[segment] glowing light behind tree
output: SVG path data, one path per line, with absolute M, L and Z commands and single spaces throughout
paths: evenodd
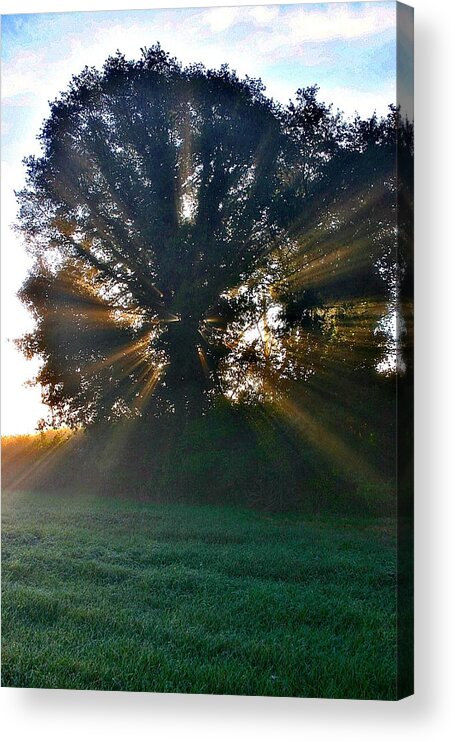
M 157 46 L 144 51 L 141 60 L 129 63 L 121 54 L 109 58 L 101 72 L 86 68 L 54 104 L 41 132 L 42 158 L 28 158 L 28 184 L 20 194 L 20 227 L 36 265 L 22 288 L 22 298 L 35 315 L 37 328 L 20 342 L 26 354 L 44 359 L 38 378 L 52 412 L 51 424 L 77 426 L 96 422 L 155 417 L 166 414 L 198 415 L 221 395 L 235 405 L 265 405 L 271 414 L 303 420 L 299 428 L 341 460 L 350 461 L 355 457 L 314 419 L 321 390 L 335 389 L 343 377 L 347 393 L 353 379 L 394 368 L 393 346 L 397 344 L 387 321 L 397 304 L 405 264 L 396 249 L 396 148 L 399 133 L 410 145 L 412 130 L 393 109 L 387 118 L 347 121 L 318 100 L 316 86 L 298 91 L 295 101 L 285 108 L 266 98 L 261 81 L 239 78 L 225 66 L 216 71 L 195 65 L 184 68 Z

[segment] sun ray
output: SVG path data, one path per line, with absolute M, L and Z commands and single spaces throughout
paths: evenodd
M 144 357 L 145 352 L 150 345 L 152 337 L 149 331 L 148 331 L 137 340 L 123 347 L 119 350 L 100 360 L 88 365 L 87 370 L 93 374 L 118 362 L 127 360 L 132 356 L 134 357 L 139 355 L 138 359 L 139 363 Z
M 282 415 L 286 420 L 305 440 L 318 449 L 328 461 L 334 464 L 350 478 L 354 478 L 361 482 L 379 483 L 381 479 L 377 471 L 353 449 L 349 446 L 344 437 L 321 423 L 317 415 L 313 414 L 306 409 L 303 402 L 287 397 L 283 397 L 273 403 L 277 414 Z
M 18 490 L 24 482 L 33 481 L 29 478 L 33 477 L 36 480 L 39 475 L 43 474 L 45 470 L 51 466 L 56 464 L 60 458 L 66 457 L 79 441 L 79 436 L 83 433 L 80 431 L 73 432 L 67 436 L 63 434 L 56 444 L 52 443 L 38 458 L 38 460 L 10 482 L 7 487 L 13 490 Z

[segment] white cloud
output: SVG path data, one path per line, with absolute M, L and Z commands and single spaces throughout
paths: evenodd
M 369 117 L 375 110 L 378 115 L 387 115 L 389 104 L 394 103 L 396 99 L 396 90 L 393 82 L 373 92 L 338 86 L 321 86 L 319 98 L 327 103 L 332 103 L 335 110 L 339 109 L 344 112 L 347 116 L 351 116 L 357 112 L 363 117 Z
M 206 26 L 212 33 L 221 33 L 234 26 L 243 24 L 251 26 L 253 30 L 267 26 L 268 50 L 281 48 L 284 42 L 288 51 L 291 46 L 304 42 L 328 42 L 340 39 L 357 39 L 366 38 L 394 28 L 396 20 L 396 11 L 393 3 L 386 4 L 366 2 L 364 3 L 331 3 L 319 5 L 304 4 L 293 6 L 271 6 L 214 8 L 206 11 L 202 11 L 198 19 L 201 24 Z
M 394 3 L 344 3 L 308 4 L 276 6 L 231 7 L 215 8 L 201 11 L 199 22 L 206 26 L 214 33 L 220 33 L 236 25 L 245 24 L 255 27 L 267 26 L 271 36 L 275 34 L 277 39 L 276 46 L 280 45 L 284 37 L 289 45 L 304 42 L 325 42 L 340 39 L 350 39 L 366 37 L 377 34 L 394 27 L 396 15 Z M 272 23 L 279 18 L 280 33 L 276 35 L 277 27 Z
M 298 60 L 312 67 L 324 61 L 330 62 L 330 42 L 341 40 L 366 39 L 393 27 L 395 22 L 395 8 L 393 3 L 385 5 L 374 3 L 348 4 L 333 3 L 320 6 L 287 6 L 285 11 L 276 6 L 210 8 L 176 16 L 174 11 L 162 11 L 156 16 L 147 14 L 142 22 L 126 18 L 120 22 L 100 23 L 94 14 L 91 18 L 87 17 L 87 26 L 75 27 L 73 32 L 66 35 L 64 45 L 43 45 L 43 49 L 19 52 L 12 61 L 4 63 L 2 77 L 3 104 L 24 105 L 28 102 L 42 103 L 43 117 L 47 111 L 47 101 L 53 98 L 66 87 L 71 75 L 81 70 L 85 64 L 101 66 L 107 55 L 118 48 L 131 58 L 137 58 L 141 46 L 150 45 L 159 40 L 163 47 L 186 63 L 200 60 L 208 66 L 217 66 L 227 61 L 242 74 L 262 75 L 264 68 L 275 61 Z M 234 40 L 227 31 L 242 24 L 242 37 Z M 309 42 L 319 42 L 319 46 Z
M 368 3 L 354 3 L 344 4 L 334 3 L 315 8 L 300 6 L 290 10 L 287 15 L 287 29 L 291 36 L 291 43 L 300 41 L 323 42 L 340 39 L 351 39 L 370 36 L 394 27 L 396 14 L 394 4 L 384 5 L 366 2 Z
M 257 26 L 261 26 L 270 24 L 278 18 L 279 14 L 279 6 L 258 6 L 249 8 L 249 16 Z
M 223 8 L 216 8 L 210 9 L 201 15 L 201 20 L 209 27 L 212 32 L 218 33 L 226 30 L 241 20 L 244 15 L 241 8 L 229 7 L 225 7 Z
M 253 58 L 257 57 L 271 64 L 274 60 L 295 59 L 303 59 L 311 64 L 319 63 L 321 56 L 329 56 L 330 44 L 337 41 L 362 43 L 366 44 L 371 43 L 371 37 L 395 29 L 396 14 L 394 4 L 359 3 L 349 4 L 330 3 L 322 6 L 288 6 L 286 12 L 272 16 L 270 21 L 262 23 L 254 22 L 258 17 L 258 11 L 268 11 L 268 7 L 248 9 L 247 16 L 235 16 L 235 22 L 249 22 L 250 32 L 248 47 Z

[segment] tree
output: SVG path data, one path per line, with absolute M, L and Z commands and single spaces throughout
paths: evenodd
M 141 61 L 128 63 L 120 53 L 106 61 L 102 73 L 88 68 L 72 80 L 69 90 L 51 105 L 51 114 L 41 130 L 42 157 L 27 159 L 27 186 L 20 194 L 20 227 L 38 263 L 22 290 L 22 299 L 34 310 L 39 331 L 22 342 L 26 352 L 43 354 L 45 365 L 39 379 L 49 391 L 46 397 L 62 422 L 71 408 L 76 417 L 82 413 L 84 388 L 92 384 L 94 366 L 109 362 L 106 344 L 96 334 L 80 336 L 84 323 L 66 310 L 67 332 L 46 319 L 44 313 L 69 302 L 63 288 L 69 284 L 78 303 L 96 302 L 91 311 L 108 326 L 111 339 L 118 328 L 118 341 L 112 343 L 115 357 L 122 339 L 132 343 L 145 331 L 149 333 L 143 351 L 144 366 L 158 359 L 166 373 L 167 398 L 162 403 L 177 410 L 202 405 L 202 390 L 208 383 L 198 348 L 202 326 L 213 319 L 209 314 L 223 290 L 240 279 L 266 250 L 274 227 L 272 210 L 278 189 L 277 163 L 282 134 L 272 103 L 264 97 L 262 84 L 252 79 L 241 81 L 225 67 L 213 72 L 196 65 L 184 69 L 158 47 L 144 50 Z M 108 406 L 122 408 L 124 376 L 119 383 L 117 370 L 111 365 L 109 403 L 92 404 L 84 419 L 106 416 Z M 125 339 L 126 312 L 135 317 Z M 45 283 L 49 303 L 40 301 Z M 65 365 L 65 379 L 55 371 Z
M 352 327 L 361 328 L 362 352 L 358 365 L 365 363 L 366 345 L 375 349 L 368 368 L 374 369 L 378 353 L 377 325 L 385 306 L 396 261 L 392 248 L 396 111 L 386 119 L 357 120 L 348 125 L 337 112 L 317 101 L 317 86 L 299 90 L 295 101 L 283 108 L 265 96 L 262 82 L 249 78 L 241 80 L 225 66 L 213 71 L 196 64 L 184 68 L 157 46 L 144 50 L 140 61 L 127 61 L 120 53 L 108 59 L 101 71 L 86 68 L 54 102 L 40 135 L 43 156 L 27 158 L 27 185 L 19 194 L 19 227 L 36 262 L 20 293 L 35 316 L 37 328 L 20 342 L 26 354 L 44 359 L 37 379 L 52 410 L 52 424 L 89 425 L 95 422 L 172 412 L 179 415 L 199 413 L 218 392 L 235 402 L 263 401 L 301 379 L 308 380 L 343 335 L 339 328 L 349 324 L 343 354 L 346 359 L 354 346 Z M 359 301 L 368 297 L 369 309 L 359 321 Z M 349 256 L 340 251 L 340 241 L 357 247 Z

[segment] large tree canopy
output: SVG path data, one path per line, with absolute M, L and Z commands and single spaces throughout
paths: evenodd
M 347 121 L 317 100 L 317 87 L 299 90 L 294 101 L 284 108 L 266 97 L 260 80 L 240 79 L 226 67 L 215 71 L 196 65 L 184 68 L 157 46 L 143 51 L 140 61 L 127 61 L 120 53 L 108 59 L 101 71 L 86 68 L 51 106 L 51 112 L 41 131 L 42 156 L 27 158 L 27 185 L 20 193 L 19 227 L 36 262 L 20 294 L 36 318 L 36 329 L 20 342 L 25 353 L 42 357 L 43 365 L 37 378 L 52 412 L 52 423 L 74 426 L 129 417 L 199 411 L 219 394 L 236 403 L 278 400 L 322 370 L 337 376 L 340 364 L 375 374 L 380 363 L 387 363 L 387 317 L 391 317 L 401 281 L 396 242 L 396 158 L 398 115 L 392 108 L 388 118 Z

